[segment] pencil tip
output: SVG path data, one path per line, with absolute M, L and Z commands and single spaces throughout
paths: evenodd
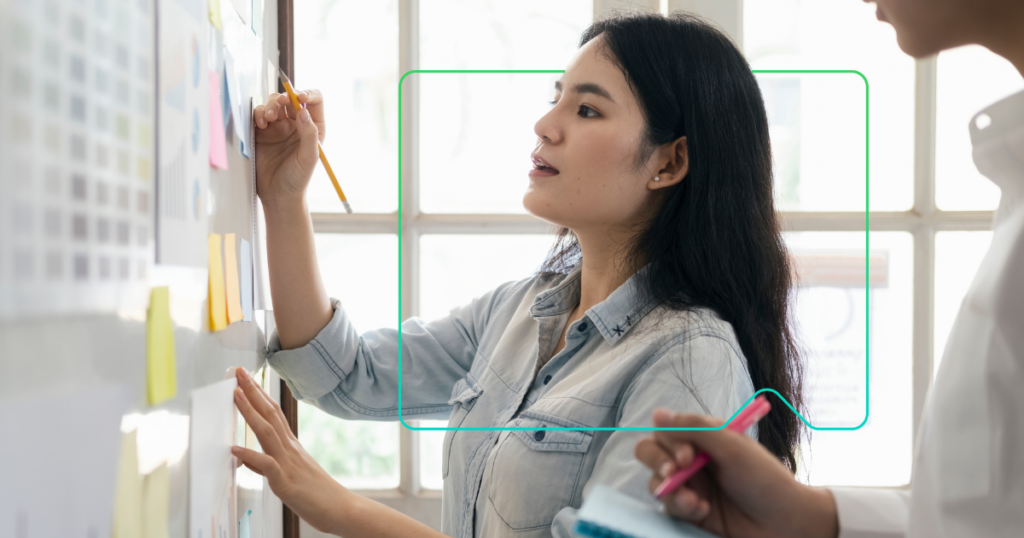
M 348 201 L 347 200 L 342 202 L 344 206 L 347 213 L 349 214 L 353 213 L 353 212 L 350 205 Z

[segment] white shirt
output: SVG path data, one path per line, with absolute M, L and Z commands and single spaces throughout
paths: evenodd
M 932 388 L 929 392 L 915 450 L 910 492 L 861 488 L 832 488 L 838 511 L 841 538 L 909 537 L 914 538 L 991 537 L 1024 537 L 1024 90 L 983 110 L 969 123 L 975 166 L 1002 190 L 1001 201 L 994 218 L 994 237 L 956 317 Z M 985 113 L 992 121 L 985 129 L 978 129 L 975 119 Z

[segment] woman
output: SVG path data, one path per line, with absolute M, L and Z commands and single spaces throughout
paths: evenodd
M 533 215 L 564 227 L 552 254 L 536 276 L 502 285 L 438 321 L 407 320 L 402 326 L 402 418 L 451 413 L 443 453 L 443 531 L 455 536 L 566 536 L 587 487 L 600 483 L 643 497 L 649 475 L 632 454 L 640 432 L 588 430 L 584 428 L 649 427 L 651 411 L 660 403 L 702 414 L 730 415 L 758 389 L 769 386 L 799 406 L 799 365 L 787 321 L 791 273 L 774 208 L 767 119 L 759 88 L 739 50 L 721 33 L 694 17 L 645 14 L 596 22 L 582 36 L 580 49 L 557 84 L 553 108 L 536 123 L 537 144 L 524 205 Z M 304 192 L 317 158 L 316 138 L 324 135 L 320 94 L 308 91 L 299 99 L 308 106 L 293 117 L 281 95 L 256 110 L 258 189 L 265 208 L 270 276 L 278 335 L 271 341 L 269 361 L 298 397 L 342 418 L 398 419 L 398 332 L 386 329 L 357 334 L 336 300 L 329 302 L 319 279 Z M 348 536 L 407 535 L 428 530 L 363 499 L 355 500 L 303 453 L 272 406 L 264 405 L 265 419 L 240 396 L 240 409 L 269 437 L 265 455 L 239 450 L 241 460 L 266 476 L 281 499 L 317 528 Z M 800 431 L 793 413 L 777 412 L 762 422 L 756 438 L 792 470 Z M 249 400 L 263 398 L 241 375 Z
M 982 110 L 970 122 L 973 157 L 978 169 L 1001 189 L 1000 204 L 995 214 L 993 239 L 952 327 L 916 439 L 912 481 L 909 490 L 862 488 L 812 488 L 799 483 L 762 446 L 727 431 L 691 431 L 661 432 L 638 443 L 635 455 L 653 470 L 651 489 L 677 467 L 690 464 L 697 449 L 707 452 L 713 461 L 712 471 L 700 473 L 665 501 L 666 511 L 723 536 L 746 537 L 801 536 L 811 538 L 867 538 L 1018 537 L 1024 535 L 1024 468 L 1021 457 L 1024 441 L 1024 331 L 1024 145 L 1024 94 L 1023 90 Z M 901 50 L 919 59 L 965 44 L 979 44 L 1010 61 L 1024 77 L 1024 3 L 1019 0 L 876 0 L 878 19 L 893 24 Z M 653 414 L 656 427 L 718 427 L 720 420 L 662 409 Z

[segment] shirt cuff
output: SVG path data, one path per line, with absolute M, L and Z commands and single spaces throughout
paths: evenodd
M 351 369 L 354 357 L 348 361 L 348 371 L 344 368 L 344 364 L 337 361 L 321 342 L 326 342 L 334 347 L 344 349 L 349 346 L 341 345 L 346 339 L 347 320 L 339 300 L 332 298 L 331 303 L 333 315 L 329 323 L 312 339 L 304 346 L 288 350 L 282 350 L 278 333 L 275 327 L 268 342 L 267 361 L 287 384 L 296 399 L 313 401 L 334 390 Z
M 830 489 L 836 504 L 839 526 L 839 538 L 901 538 L 906 535 L 909 513 L 909 492 L 905 491 L 870 488 L 845 488 L 835 487 Z

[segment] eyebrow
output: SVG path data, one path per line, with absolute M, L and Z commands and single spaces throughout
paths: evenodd
M 578 83 L 571 87 L 574 93 L 590 93 L 595 94 L 615 103 L 614 99 L 610 96 L 609 92 L 599 85 L 595 83 Z M 557 91 L 562 91 L 562 86 L 561 81 L 555 81 L 554 86 Z

